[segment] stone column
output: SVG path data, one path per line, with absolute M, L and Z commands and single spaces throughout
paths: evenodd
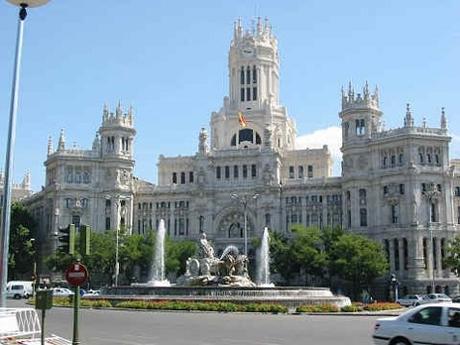
M 394 247 L 394 239 L 389 239 L 389 253 L 390 269 L 390 273 L 394 273 L 395 271 L 395 264 Z
M 420 236 L 420 234 L 415 233 L 409 241 L 408 245 L 409 253 L 409 261 L 410 263 L 408 269 L 409 269 L 408 273 L 408 277 L 413 280 L 421 279 L 426 277 L 426 272 L 424 267 L 423 246 L 423 236 Z
M 405 276 L 406 275 L 405 266 L 404 252 L 403 245 L 403 239 L 401 238 L 399 239 L 398 240 L 398 244 L 399 260 L 399 264 L 401 275 L 401 276 Z
M 433 248 L 432 243 L 430 239 L 430 237 L 428 237 L 427 240 L 427 268 L 426 273 L 427 271 L 427 276 L 430 280 L 432 279 L 433 269 Z
M 442 278 L 443 276 L 442 264 L 441 247 L 441 238 L 437 236 L 435 244 L 436 251 L 437 269 L 436 275 L 438 278 Z

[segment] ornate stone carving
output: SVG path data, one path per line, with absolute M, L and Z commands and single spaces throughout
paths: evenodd
M 198 257 L 189 258 L 186 263 L 186 273 L 178 279 L 178 285 L 198 286 L 217 285 L 241 287 L 252 287 L 256 285 L 250 280 L 247 267 L 248 263 L 248 259 L 246 255 L 240 254 L 238 248 L 231 245 L 226 247 L 220 258 L 214 256 L 214 249 L 208 241 L 205 233 L 202 233 L 199 243 Z
M 265 165 L 263 171 L 263 180 L 265 185 L 270 185 L 275 181 L 276 177 L 273 171 L 268 163 L 266 164 Z

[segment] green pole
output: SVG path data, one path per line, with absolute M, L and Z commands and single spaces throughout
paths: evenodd
M 78 323 L 79 318 L 79 314 L 80 296 L 80 286 L 75 286 L 74 293 L 74 319 L 73 336 L 72 345 L 78 345 L 80 344 L 79 337 L 79 321 Z
M 45 345 L 45 309 L 42 309 L 41 329 L 41 345 Z

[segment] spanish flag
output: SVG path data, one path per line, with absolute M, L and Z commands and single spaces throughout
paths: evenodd
M 238 118 L 240 126 L 244 128 L 248 126 L 248 122 L 246 118 L 245 117 L 242 112 L 238 112 Z

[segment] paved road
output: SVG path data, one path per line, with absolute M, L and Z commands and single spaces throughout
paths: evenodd
M 370 337 L 376 317 L 280 315 L 248 314 L 240 313 L 206 313 L 123 311 L 82 310 L 80 322 L 80 338 L 82 345 L 106 345 L 110 344 L 131 345 L 155 345 L 159 344 L 176 345 L 270 345 L 286 344 L 293 345 L 299 344 L 330 345 L 334 344 L 347 345 L 368 345 L 373 344 Z M 70 339 L 72 335 L 72 309 L 54 308 L 47 313 L 47 331 L 52 332 Z

